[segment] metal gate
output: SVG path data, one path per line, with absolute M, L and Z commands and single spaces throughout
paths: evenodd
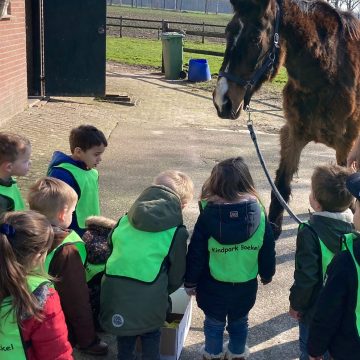
M 106 0 L 34 0 L 32 10 L 34 79 L 34 89 L 36 93 L 48 96 L 96 96 L 105 95 L 106 17 Z

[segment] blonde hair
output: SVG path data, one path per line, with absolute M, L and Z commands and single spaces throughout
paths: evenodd
M 23 136 L 17 134 L 4 132 L 0 132 L 0 165 L 6 161 L 13 162 L 17 160 L 20 155 L 24 154 L 27 148 L 31 146 L 29 139 Z
M 28 201 L 30 208 L 44 215 L 50 220 L 54 220 L 60 212 L 77 202 L 78 197 L 74 189 L 64 182 L 58 179 L 50 177 L 45 177 L 36 181 L 30 188 L 28 194 Z
M 182 205 L 186 205 L 188 203 L 193 199 L 194 191 L 194 186 L 193 182 L 190 177 L 186 174 L 177 170 L 168 170 L 161 173 L 155 177 L 154 181 L 154 185 L 162 185 L 167 187 L 174 191 L 180 198 Z
M 40 321 L 42 316 L 38 301 L 29 290 L 27 280 L 28 275 L 43 276 L 41 267 L 33 269 L 36 259 L 45 254 L 51 248 L 54 236 L 52 228 L 49 221 L 45 216 L 34 211 L 25 211 L 23 212 L 9 212 L 5 213 L 0 216 L 0 227 L 2 227 L 0 234 L 0 306 L 7 297 L 11 296 L 12 303 L 11 307 L 14 311 L 17 322 L 20 322 L 24 315 L 33 316 Z M 8 232 L 3 230 L 8 228 Z M 8 312 L 3 316 L 8 316 Z

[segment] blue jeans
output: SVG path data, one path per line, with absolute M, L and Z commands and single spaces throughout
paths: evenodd
M 309 325 L 299 322 L 299 341 L 300 355 L 299 360 L 309 360 L 309 356 L 307 352 L 307 346 L 309 334 Z M 329 360 L 330 358 L 328 353 L 325 353 L 323 357 L 324 360 Z
M 152 332 L 140 335 L 139 336 L 141 339 L 142 355 L 141 360 L 160 360 L 160 331 L 159 329 Z M 138 336 L 117 336 L 118 360 L 135 360 L 135 348 L 136 340 Z
M 217 355 L 223 352 L 223 336 L 226 323 L 207 316 L 206 315 L 204 323 L 205 347 L 206 352 L 212 355 Z M 236 320 L 228 319 L 228 324 L 226 328 L 229 334 L 229 343 L 228 347 L 231 353 L 236 354 L 244 354 L 248 331 L 248 315 L 245 316 Z

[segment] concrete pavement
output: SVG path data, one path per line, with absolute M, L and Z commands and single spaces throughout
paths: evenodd
M 109 146 L 99 167 L 100 175 L 100 192 L 103 214 L 116 219 L 124 213 L 142 190 L 149 185 L 156 174 L 165 169 L 176 168 L 186 172 L 192 177 L 198 194 L 202 184 L 217 161 L 233 156 L 244 156 L 250 168 L 260 194 L 266 206 L 269 205 L 270 189 L 256 156 L 255 150 L 245 127 L 245 115 L 237 122 L 228 122 L 217 118 L 209 93 L 191 90 L 182 84 L 165 82 L 160 76 L 143 71 L 128 73 L 124 68 L 111 66 L 107 78 L 107 93 L 129 94 L 138 104 L 134 107 L 125 107 L 113 104 L 98 103 L 90 99 L 63 98 L 52 101 L 41 107 L 28 110 L 12 119 L 1 128 L 20 132 L 30 137 L 34 148 L 33 170 L 27 180 L 21 180 L 24 191 L 32 181 L 45 173 L 46 166 L 53 150 L 58 149 L 67 151 L 67 139 L 70 128 L 81 123 L 91 123 L 104 130 L 109 137 Z M 264 287 L 259 285 L 258 300 L 249 317 L 249 344 L 253 360 L 297 359 L 297 324 L 288 317 L 288 290 L 291 285 L 294 262 L 296 224 L 286 216 L 283 234 L 277 243 L 277 273 L 272 283 Z M 314 165 L 325 163 L 335 159 L 333 151 L 321 145 L 311 144 L 304 150 L 298 175 L 293 182 L 293 197 L 290 206 L 303 219 L 307 218 L 308 200 L 311 173 Z M 199 359 L 198 350 L 203 342 L 202 322 L 203 316 L 194 303 L 193 324 L 180 360 Z M 278 161 L 279 143 L 277 135 L 258 132 L 259 143 L 271 174 L 275 173 Z M 198 214 L 196 199 L 185 210 L 184 216 L 188 229 L 192 229 Z M 254 119 L 259 123 L 263 120 L 268 123 L 281 124 L 282 120 L 278 111 L 274 117 L 267 115 L 265 120 L 258 113 Z M 105 334 L 106 339 L 113 345 L 107 359 L 115 359 L 116 351 L 113 338 Z M 272 108 L 267 99 L 254 104 L 258 107 Z M 91 358 L 76 354 L 77 359 Z

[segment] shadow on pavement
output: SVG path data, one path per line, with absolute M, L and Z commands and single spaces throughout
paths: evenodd
M 252 327 L 249 330 L 249 336 L 248 345 L 251 347 L 260 344 L 273 338 L 278 335 L 291 329 L 297 326 L 296 322 L 295 322 L 289 317 L 288 313 L 284 313 L 277 316 Z
M 278 359 L 280 360 L 284 359 L 289 360 L 293 360 L 298 359 L 298 355 L 297 351 L 294 351 L 294 348 L 297 348 L 298 341 L 296 340 L 285 343 L 283 343 L 276 345 L 274 345 L 268 348 L 254 352 L 251 352 L 251 359 L 258 360 Z
M 280 255 L 277 255 L 276 258 L 276 265 L 279 265 L 289 261 L 293 261 L 295 256 L 295 251 L 293 251 L 293 252 Z

